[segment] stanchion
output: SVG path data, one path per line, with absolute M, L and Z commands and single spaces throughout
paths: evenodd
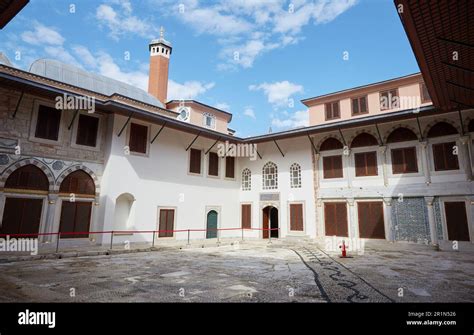
M 56 253 L 58 253 L 59 247 L 60 237 L 60 233 L 58 233 L 57 236 L 56 251 Z
M 241 231 L 241 238 L 243 242 L 244 240 L 244 229 L 242 226 Z
M 189 247 L 190 243 L 190 229 L 188 229 L 187 232 L 187 244 Z
M 113 241 L 114 231 L 112 231 L 111 234 L 110 246 L 110 250 L 114 249 L 113 248 Z
M 153 232 L 152 247 L 153 249 L 154 247 L 155 241 L 155 237 L 156 233 L 154 230 Z

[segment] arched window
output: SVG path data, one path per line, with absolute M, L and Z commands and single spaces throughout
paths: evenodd
M 242 190 L 245 191 L 250 191 L 251 189 L 251 171 L 247 168 L 245 168 L 242 172 Z
M 299 164 L 295 163 L 290 166 L 290 187 L 293 188 L 301 188 L 301 168 Z
M 438 122 L 429 129 L 427 137 L 430 138 L 445 136 L 451 135 L 458 134 L 458 132 L 456 128 L 450 124 L 446 122 Z
M 262 173 L 262 186 L 264 190 L 273 189 L 277 189 L 278 187 L 278 172 L 277 165 L 272 162 L 268 162 L 263 166 Z
M 331 137 L 327 139 L 320 145 L 320 151 L 325 151 L 332 150 L 343 149 L 343 144 L 338 140 L 335 138 Z
M 216 127 L 216 125 L 215 116 L 209 113 L 204 113 L 203 116 L 203 122 L 204 126 L 208 128 L 215 129 Z
M 378 145 L 378 142 L 375 137 L 367 133 L 362 133 L 358 135 L 352 140 L 351 147 L 352 148 L 360 147 L 373 146 Z
M 18 169 L 13 172 L 8 178 L 5 183 L 5 188 L 12 189 L 23 189 L 32 190 L 49 191 L 49 182 L 47 177 L 43 171 L 35 165 L 29 164 Z
M 125 193 L 117 197 L 115 206 L 114 221 L 114 228 L 120 230 L 126 230 L 133 226 L 133 219 L 134 215 L 133 210 L 134 206 L 133 205 L 135 201 L 134 197 L 131 194 Z
M 391 132 L 387 139 L 386 143 L 393 143 L 400 142 L 417 140 L 418 139 L 415 133 L 409 129 L 404 127 L 399 127 Z
M 95 184 L 92 178 L 85 171 L 81 170 L 77 170 L 69 174 L 61 183 L 59 193 L 66 193 L 71 194 L 69 193 L 88 195 L 95 195 Z

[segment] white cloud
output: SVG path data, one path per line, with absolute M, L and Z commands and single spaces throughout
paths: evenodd
M 298 111 L 286 118 L 284 118 L 274 117 L 271 122 L 272 126 L 281 130 L 282 129 L 287 129 L 294 128 L 305 127 L 309 125 L 309 118 L 308 111 L 306 110 L 300 110 L 302 111 Z
M 224 102 L 220 103 L 218 103 L 214 106 L 215 108 L 223 110 L 228 112 L 229 110 L 230 112 L 230 105 Z
M 44 51 L 52 58 L 67 64 L 73 65 L 78 67 L 82 67 L 80 63 L 78 63 L 74 56 L 73 56 L 62 46 L 46 46 L 45 48 L 44 46 Z
M 149 38 L 153 38 L 157 32 L 156 27 L 148 22 L 148 21 L 132 15 L 132 7 L 129 1 L 119 3 L 120 7 L 115 9 L 110 5 L 117 2 L 113 2 L 110 4 L 101 4 L 96 11 L 96 18 L 99 22 L 99 26 L 106 26 L 109 30 L 109 36 L 118 41 L 124 34 L 135 34 L 142 37 Z
M 24 42 L 35 45 L 62 45 L 65 40 L 63 36 L 56 30 L 52 27 L 46 26 L 37 22 L 33 23 L 33 30 L 26 31 L 21 34 L 21 37 Z
M 81 45 L 77 45 L 72 47 L 72 49 L 80 61 L 86 65 L 92 68 L 96 67 L 97 65 L 97 60 L 95 56 L 91 53 L 87 47 Z
M 257 85 L 250 85 L 249 88 L 252 91 L 263 91 L 267 98 L 268 102 L 276 107 L 279 107 L 288 105 L 290 97 L 294 94 L 303 93 L 303 86 L 292 83 L 288 81 L 279 81 L 281 82 L 268 83 L 264 83 Z
M 182 84 L 176 82 L 172 80 L 169 80 L 168 85 L 168 100 L 193 99 L 203 94 L 214 87 L 215 85 L 213 82 L 209 83 L 204 83 L 197 81 L 187 81 Z
M 246 116 L 247 116 L 253 119 L 256 119 L 255 113 L 253 109 L 254 108 L 248 107 L 246 107 L 243 114 Z

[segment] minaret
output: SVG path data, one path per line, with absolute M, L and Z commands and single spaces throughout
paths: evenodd
M 159 100 L 165 105 L 167 101 L 168 75 L 169 67 L 169 60 L 172 50 L 171 43 L 164 39 L 164 28 L 161 26 L 160 33 L 160 38 L 151 41 L 149 45 L 150 55 L 149 75 L 148 92 Z

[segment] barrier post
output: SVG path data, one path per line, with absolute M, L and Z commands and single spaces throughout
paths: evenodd
M 220 242 L 220 231 L 217 227 L 216 229 L 217 233 L 217 243 L 219 246 Z
M 271 238 L 272 228 L 268 228 L 269 236 L 269 244 L 273 243 L 271 242 L 272 236 Z
M 56 249 L 56 253 L 58 253 L 59 248 L 60 236 L 60 232 L 58 232 L 57 238 Z
M 154 248 L 155 240 L 156 231 L 153 231 L 152 247 L 153 248 Z
M 242 226 L 241 231 L 241 238 L 243 242 L 244 240 L 244 229 Z
M 187 232 L 187 245 L 190 245 L 190 229 L 188 229 Z
M 110 250 L 114 249 L 113 248 L 113 241 L 114 231 L 112 231 L 111 234 L 110 246 Z

